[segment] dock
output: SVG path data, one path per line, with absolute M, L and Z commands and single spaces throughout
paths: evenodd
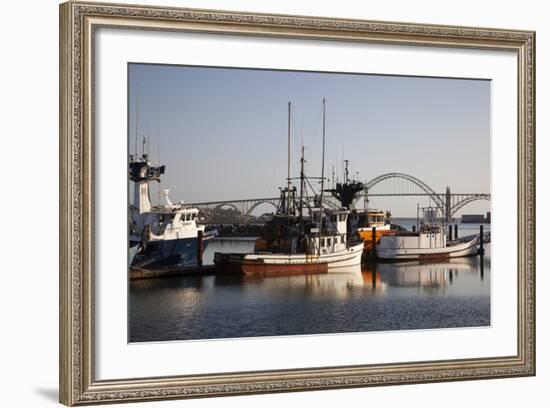
M 132 267 L 129 272 L 129 279 L 132 280 L 150 279 L 157 278 L 173 277 L 184 276 L 191 276 L 195 275 L 200 276 L 211 275 L 215 274 L 215 265 L 205 265 L 201 267 L 177 268 L 172 268 L 148 270 Z

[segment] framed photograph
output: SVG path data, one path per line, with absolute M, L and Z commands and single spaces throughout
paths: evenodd
M 535 375 L 535 32 L 525 31 L 142 6 L 70 2 L 60 5 L 60 401 L 67 405 L 183 398 L 525 376 Z

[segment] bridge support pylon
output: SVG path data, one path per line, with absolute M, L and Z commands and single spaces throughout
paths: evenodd
M 448 186 L 446 187 L 445 202 L 445 222 L 448 223 L 451 221 L 451 196 L 450 187 Z

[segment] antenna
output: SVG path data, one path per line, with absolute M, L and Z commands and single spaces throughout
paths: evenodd
M 158 128 L 157 129 L 157 165 L 160 166 L 160 136 Z
M 301 121 L 301 144 L 303 148 L 304 142 L 304 120 L 302 116 Z
M 345 165 L 344 182 L 345 183 L 347 184 L 349 181 L 349 160 L 344 160 Z
M 346 183 L 345 170 L 345 152 L 344 145 L 342 145 L 342 164 L 341 162 L 342 170 L 342 177 L 343 183 Z
M 146 138 L 144 135 L 142 142 L 142 156 L 145 155 L 145 148 L 146 142 Z
M 136 109 L 136 113 L 135 132 L 135 153 L 136 159 L 137 161 L 138 153 L 138 149 L 139 119 L 139 106 L 140 98 L 139 100 L 140 91 L 139 80 L 137 83 Z
M 160 137 L 158 127 L 157 130 L 157 166 L 160 166 L 160 143 L 159 141 Z M 159 186 L 158 191 L 159 207 L 161 204 L 161 198 L 162 184 L 162 180 L 159 176 Z

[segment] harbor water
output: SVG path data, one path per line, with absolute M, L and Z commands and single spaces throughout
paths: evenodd
M 491 251 L 488 243 L 483 259 L 478 256 L 436 262 L 372 263 L 349 270 L 325 274 L 263 278 L 215 275 L 174 277 L 131 281 L 129 289 L 129 341 L 134 342 L 318 334 L 397 330 L 454 328 L 487 326 L 491 324 L 490 305 L 491 281 Z M 204 255 L 204 264 L 212 263 L 214 252 L 250 252 L 255 239 L 230 237 L 213 239 Z M 459 224 L 458 237 L 479 233 L 479 224 Z M 412 219 L 393 220 L 409 230 L 416 221 Z M 490 231 L 490 224 L 484 224 L 485 231 Z

